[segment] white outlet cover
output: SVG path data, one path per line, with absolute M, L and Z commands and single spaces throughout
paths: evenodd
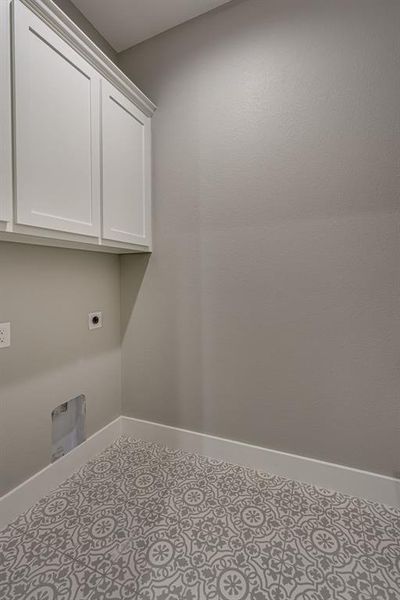
M 6 322 L 8 323 L 0 323 L 0 348 L 6 348 L 10 346 L 11 344 L 11 326 L 10 322 Z
M 96 311 L 98 312 L 93 312 L 89 313 L 88 318 L 88 325 L 90 330 L 100 328 L 102 327 L 102 312 L 100 311 Z

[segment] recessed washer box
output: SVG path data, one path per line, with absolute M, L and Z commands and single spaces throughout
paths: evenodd
M 66 454 L 83 442 L 86 438 L 85 424 L 86 410 L 86 399 L 84 395 L 80 395 L 56 407 L 51 413 L 52 419 L 52 440 L 51 463 Z
M 10 322 L 5 322 L 7 323 L 0 323 L 0 348 L 8 348 L 11 344 L 11 326 Z

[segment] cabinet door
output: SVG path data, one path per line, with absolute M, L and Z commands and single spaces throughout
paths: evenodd
M 12 213 L 12 169 L 11 122 L 11 84 L 10 61 L 10 0 L 2 0 L 0 3 L 0 105 L 0 221 L 10 221 Z
M 99 91 L 100 77 L 92 67 L 48 26 L 19 1 L 14 1 L 15 158 L 16 176 L 16 223 L 91 236 L 99 235 L 100 194 L 99 141 Z
M 108 240 L 150 246 L 150 119 L 146 116 L 132 103 L 109 83 L 103 80 L 102 84 L 102 196 L 103 218 L 103 237 Z

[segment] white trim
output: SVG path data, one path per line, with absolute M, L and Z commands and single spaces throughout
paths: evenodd
M 121 254 L 142 253 L 147 253 L 151 251 L 151 247 L 117 242 L 113 242 L 73 233 L 58 231 L 47 230 L 43 228 L 33 227 L 9 223 L 4 223 L 0 222 L 0 241 L 5 241 L 47 246 L 77 249 Z
M 43 469 L 0 498 L 0 530 L 4 528 L 18 516 L 27 510 L 37 501 L 59 485 L 85 464 L 89 460 L 115 441 L 121 434 L 121 417 L 119 417 L 95 433 L 69 453 Z
M 160 442 L 173 448 L 183 449 L 294 479 L 396 507 L 400 507 L 400 480 L 387 476 L 265 448 L 214 436 L 125 416 L 120 416 L 91 436 L 86 441 L 66 455 L 43 469 L 0 498 L 0 530 L 79 469 L 89 460 L 111 444 L 123 434 L 130 435 L 143 440 Z
M 91 40 L 52 0 L 21 0 L 24 4 L 34 12 L 55 31 L 71 46 L 85 58 L 94 68 L 117 88 L 141 110 L 148 116 L 151 117 L 156 108 L 155 104 L 136 86 L 132 83 L 129 79 Z
M 10 46 L 10 0 L 2 0 L 0 3 L 0 88 L 1 92 L 0 113 L 0 221 L 10 221 L 12 217 L 12 136 L 11 125 L 12 121 L 11 98 L 11 69 Z
M 209 456 L 283 476 L 296 480 L 339 491 L 343 493 L 379 502 L 391 506 L 400 507 L 400 480 L 395 478 L 323 461 L 287 453 L 211 435 L 187 430 L 129 417 L 122 416 L 122 434 L 131 435 L 138 438 L 150 441 L 158 441 L 172 447 L 200 453 Z

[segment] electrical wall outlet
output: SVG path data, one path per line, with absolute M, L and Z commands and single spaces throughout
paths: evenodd
M 0 323 L 0 348 L 6 348 L 10 346 L 11 344 L 11 325 L 8 321 L 8 323 Z
M 88 323 L 89 329 L 94 329 L 101 328 L 102 326 L 102 313 L 103 312 L 100 311 L 96 312 L 89 313 L 88 318 Z

